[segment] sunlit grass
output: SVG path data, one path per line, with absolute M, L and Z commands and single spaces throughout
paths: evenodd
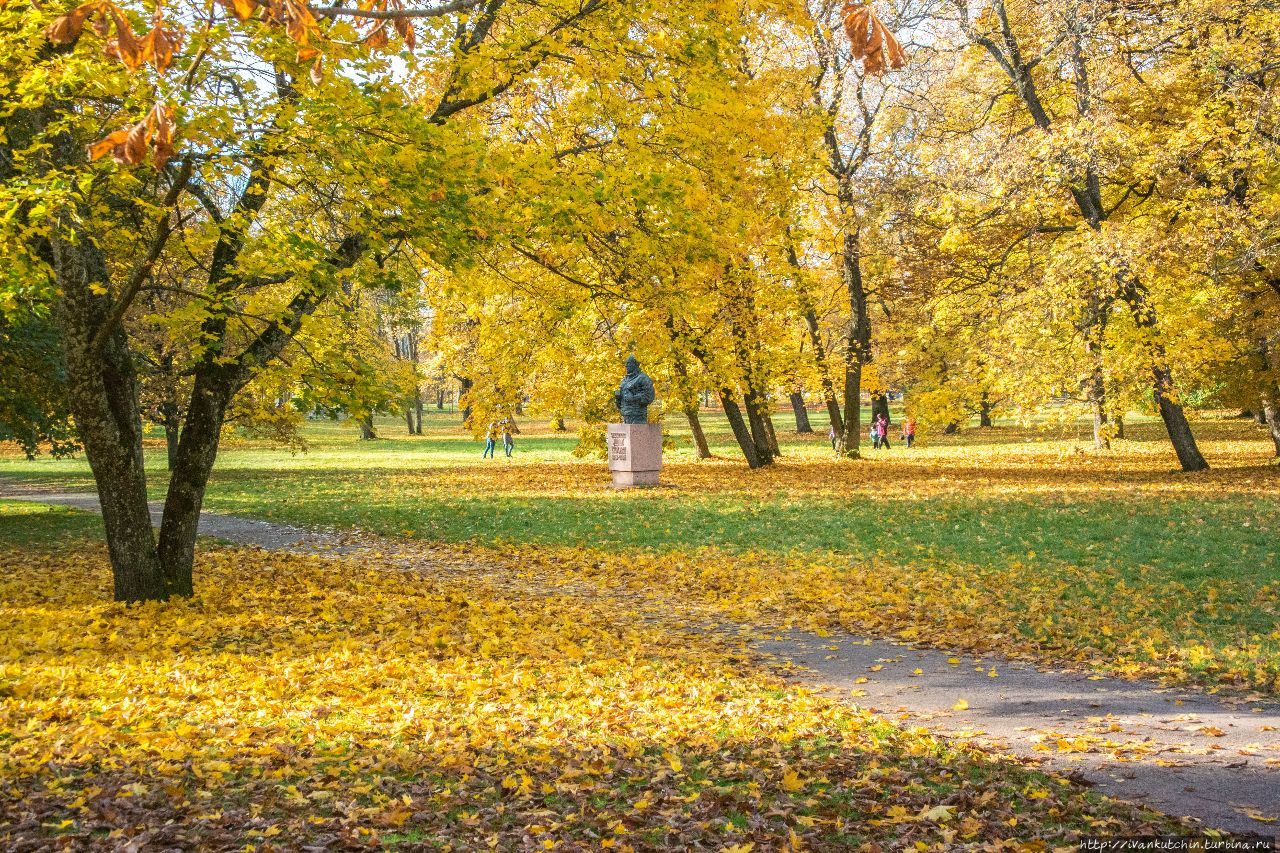
M 430 416 L 426 436 L 410 438 L 396 421 L 380 423 L 381 440 L 361 443 L 349 425 L 321 422 L 308 426 L 309 452 L 299 454 L 242 441 L 229 440 L 211 482 L 205 508 L 301 524 L 506 549 L 531 544 L 553 549 L 589 549 L 609 554 L 747 555 L 775 561 L 778 572 L 799 564 L 886 566 L 933 579 L 981 577 L 1010 636 L 1035 635 L 1028 603 L 999 591 L 1012 584 L 1056 582 L 1054 600 L 1035 602 L 1071 622 L 1073 612 L 1117 600 L 1167 634 L 1166 648 L 1193 642 L 1209 650 L 1200 680 L 1239 682 L 1222 659 L 1279 653 L 1274 596 L 1280 585 L 1280 470 L 1269 463 L 1270 445 L 1264 432 L 1240 419 L 1201 419 L 1195 427 L 1213 471 L 1182 475 L 1157 421 L 1132 418 L 1127 439 L 1107 453 L 1091 449 L 1087 422 L 1021 427 L 1008 424 L 932 438 L 910 450 L 897 445 L 859 462 L 835 459 L 826 440 L 822 414 L 815 414 L 813 436 L 781 430 L 784 455 L 779 465 L 753 473 L 740 463 L 722 417 L 705 416 L 719 459 L 696 462 L 680 422 L 671 422 L 677 447 L 666 455 L 662 489 L 614 492 L 602 461 L 573 457 L 574 435 L 551 433 L 544 422 L 523 422 L 514 459 L 481 460 L 481 444 L 462 432 L 455 414 Z M 0 473 L 42 483 L 87 487 L 84 462 L 7 459 L 0 463 Z M 1107 642 L 1089 640 L 1087 619 L 1073 640 L 1108 664 Z M 164 484 L 163 455 L 158 444 L 148 454 L 157 498 Z M 1269 687 L 1271 666 L 1259 661 L 1244 682 Z M 903 631 L 918 617 L 903 617 L 874 628 Z

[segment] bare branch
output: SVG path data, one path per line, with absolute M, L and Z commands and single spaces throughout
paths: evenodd
M 397 9 L 379 10 L 354 8 L 338 6 L 310 6 L 309 8 L 313 15 L 334 17 L 343 16 L 379 20 L 415 19 L 439 17 L 458 12 L 471 10 L 481 5 L 482 0 L 453 0 L 440 6 L 423 9 Z

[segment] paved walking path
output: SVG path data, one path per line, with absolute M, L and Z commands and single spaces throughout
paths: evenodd
M 1115 797 L 1141 802 L 1170 814 L 1195 818 L 1209 828 L 1274 836 L 1280 828 L 1280 704 L 1260 697 L 1219 697 L 1191 689 L 1164 689 L 1152 683 L 1041 669 L 1021 662 L 914 648 L 881 639 L 784 631 L 748 641 L 751 648 L 771 658 L 790 678 L 903 723 L 1042 763 L 1045 767 Z M 200 533 L 240 545 L 342 556 L 374 549 L 387 567 L 421 571 L 477 574 L 529 594 L 613 595 L 610 591 L 546 579 L 532 582 L 501 576 L 505 569 L 480 562 L 435 561 L 421 544 L 346 532 L 316 531 L 214 513 L 202 513 Z M 0 497 L 64 505 L 96 512 L 96 495 L 43 492 L 0 487 Z M 673 602 L 639 602 L 649 616 L 680 609 Z M 694 615 L 694 623 L 709 625 L 704 613 Z M 733 626 L 720 624 L 713 629 L 732 632 Z

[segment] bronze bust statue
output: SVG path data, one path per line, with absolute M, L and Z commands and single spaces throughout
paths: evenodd
M 622 416 L 624 423 L 631 424 L 648 423 L 647 412 L 648 407 L 655 399 L 654 385 L 650 377 L 641 370 L 637 359 L 632 355 L 626 361 L 626 375 L 623 379 L 619 390 L 615 395 L 615 402 Z

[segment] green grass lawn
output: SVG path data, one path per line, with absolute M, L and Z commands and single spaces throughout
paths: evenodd
M 663 489 L 613 492 L 602 461 L 574 457 L 575 435 L 550 433 L 544 422 L 525 423 L 513 459 L 480 459 L 482 443 L 463 433 L 455 415 L 432 413 L 424 437 L 405 437 L 403 424 L 389 419 L 379 425 L 382 440 L 360 442 L 351 426 L 324 421 L 307 426 L 308 451 L 300 454 L 234 439 L 227 441 L 210 484 L 205 508 L 313 526 L 363 530 L 424 540 L 509 548 L 523 545 L 600 550 L 605 553 L 753 554 L 836 564 L 919 566 L 942 578 L 988 577 L 994 594 L 1021 577 L 1070 578 L 1057 607 L 1090 607 L 1120 599 L 1150 602 L 1151 620 L 1173 630 L 1197 618 L 1196 639 L 1221 647 L 1263 643 L 1258 654 L 1273 655 L 1280 646 L 1273 598 L 1280 590 L 1280 470 L 1269 464 L 1266 435 L 1250 423 L 1233 419 L 1202 420 L 1195 428 L 1214 470 L 1204 474 L 1180 475 L 1159 424 L 1136 418 L 1129 423 L 1129 438 L 1107 454 L 1088 449 L 1088 424 L 1076 422 L 1031 428 L 1007 424 L 931 438 L 915 448 L 871 451 L 864 462 L 835 460 L 826 441 L 823 413 L 814 413 L 814 435 L 782 431 L 783 461 L 770 469 L 751 472 L 738 460 L 724 419 L 709 414 L 704 419 L 719 460 L 696 462 L 682 423 L 672 425 L 676 447 L 666 453 Z M 73 488 L 92 488 L 83 459 L 25 461 L 11 456 L 0 460 L 0 478 Z M 162 446 L 157 442 L 147 451 L 155 496 L 161 497 L 165 476 Z M 777 415 L 778 427 L 789 426 L 789 415 Z

